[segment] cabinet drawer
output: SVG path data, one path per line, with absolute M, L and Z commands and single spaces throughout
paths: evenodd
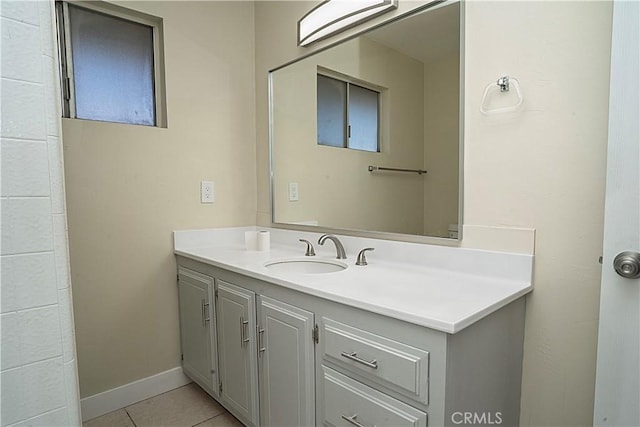
M 429 361 L 429 352 L 359 329 L 343 324 L 327 318 L 323 318 L 322 326 L 323 330 L 323 337 L 321 341 L 325 358 L 373 381 L 427 405 L 428 401 Z
M 324 424 L 331 426 L 367 427 L 372 426 L 387 426 L 402 427 L 406 426 L 427 427 L 427 414 L 360 383 L 329 368 L 323 366 Z

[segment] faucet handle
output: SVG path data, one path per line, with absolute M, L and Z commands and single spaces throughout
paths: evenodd
M 306 243 L 307 247 L 306 248 L 305 256 L 316 256 L 315 251 L 311 242 L 307 240 L 303 239 L 299 239 L 300 242 Z
M 369 247 L 371 248 L 365 248 L 361 250 L 358 254 L 357 259 L 355 265 L 360 266 L 364 266 L 368 264 L 365 255 L 366 251 L 372 251 L 376 249 L 374 248 Z

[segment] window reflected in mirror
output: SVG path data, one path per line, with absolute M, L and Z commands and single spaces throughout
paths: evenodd
M 317 80 L 317 118 L 318 144 L 323 145 L 375 152 L 379 152 L 379 104 L 380 92 L 357 84 L 324 75 L 318 73 Z

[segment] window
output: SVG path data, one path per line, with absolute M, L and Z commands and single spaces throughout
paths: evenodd
M 63 117 L 152 126 L 164 126 L 164 111 L 162 58 L 160 54 L 161 38 L 161 19 L 100 2 L 76 3 L 56 2 L 57 12 L 62 83 Z
M 379 135 L 379 116 L 380 92 L 349 81 L 342 80 L 324 75 L 318 73 L 317 78 L 317 144 L 323 145 L 375 152 L 380 152 Z

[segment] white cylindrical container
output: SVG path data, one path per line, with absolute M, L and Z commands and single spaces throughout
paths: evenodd
M 268 231 L 258 231 L 257 234 L 257 250 L 260 251 L 268 251 L 270 248 L 270 232 Z
M 246 250 L 253 251 L 257 250 L 257 231 L 246 231 L 245 234 L 245 244 Z

